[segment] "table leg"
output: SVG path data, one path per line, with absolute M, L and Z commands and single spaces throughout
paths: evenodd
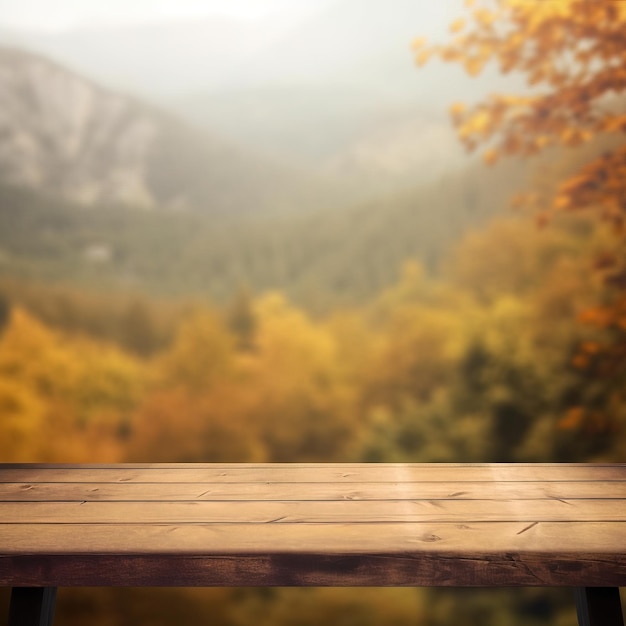
M 617 587 L 585 587 L 576 589 L 576 601 L 579 626 L 624 626 L 619 590 Z
M 57 588 L 55 587 L 14 587 L 12 590 L 9 611 L 9 617 L 8 626 L 52 626 L 53 622 Z

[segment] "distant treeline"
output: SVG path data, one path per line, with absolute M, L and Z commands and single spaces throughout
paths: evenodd
M 202 295 L 223 303 L 243 286 L 256 293 L 279 288 L 300 305 L 319 311 L 341 304 L 363 302 L 394 282 L 405 259 L 414 258 L 433 269 L 455 241 L 469 229 L 481 226 L 490 217 L 506 209 L 509 188 L 523 187 L 527 169 L 509 164 L 501 169 L 499 182 L 494 185 L 487 172 L 477 168 L 446 177 L 427 186 L 348 208 L 322 207 L 317 211 L 294 209 L 266 217 L 251 214 L 227 216 L 184 211 L 134 210 L 124 207 L 105 206 L 86 209 L 20 189 L 0 186 L 0 274 L 67 282 L 92 289 L 145 291 L 157 295 Z
M 593 371 L 593 359 L 607 331 L 577 321 L 600 296 L 604 287 L 588 269 L 589 254 L 603 234 L 590 235 L 590 224 L 574 220 L 541 232 L 527 222 L 512 219 L 495 221 L 488 229 L 468 236 L 449 258 L 439 279 L 432 279 L 417 262 L 409 262 L 395 284 L 364 305 L 334 309 L 330 314 L 311 316 L 278 291 L 256 296 L 243 289 L 222 306 L 210 307 L 201 300 L 162 301 L 142 296 L 104 296 L 4 279 L 0 284 L 0 370 L 6 405 L 15 410 L 15 419 L 3 415 L 4 423 L 27 428 L 32 434 L 19 446 L 5 431 L 3 458 L 63 457 L 70 445 L 71 455 L 86 461 L 98 451 L 79 442 L 90 433 L 92 414 L 98 415 L 97 439 L 109 442 L 118 457 L 148 460 L 337 460 L 510 461 L 618 458 L 626 443 L 617 435 L 624 409 L 613 405 L 611 389 L 619 389 L 621 382 Z
M 482 228 L 491 217 L 507 213 L 511 193 L 524 190 L 531 181 L 535 190 L 547 194 L 564 171 L 571 171 L 588 152 L 598 152 L 606 142 L 567 153 L 557 152 L 537 162 L 509 161 L 488 170 L 478 163 L 461 172 L 451 173 L 427 185 L 350 207 L 322 206 L 315 210 L 292 207 L 262 215 L 255 211 L 217 215 L 209 211 L 136 210 L 118 206 L 79 207 L 23 189 L 0 185 L 0 275 L 70 283 L 93 290 L 143 292 L 158 296 L 199 296 L 224 304 L 243 287 L 255 294 L 278 288 L 299 305 L 316 312 L 328 312 L 335 307 L 363 303 L 394 283 L 405 259 L 416 259 L 430 271 L 438 270 L 454 244 L 469 231 Z

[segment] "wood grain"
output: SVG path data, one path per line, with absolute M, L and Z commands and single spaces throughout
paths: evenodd
M 0 482 L 84 482 L 225 483 L 290 482 L 297 483 L 342 482 L 460 482 L 485 481 L 489 482 L 566 481 L 625 481 L 623 465 L 531 465 L 489 464 L 479 465 L 447 464 L 356 464 L 336 465 L 325 464 L 313 465 L 288 464 L 246 465 L 181 464 L 177 465 L 101 466 L 5 466 L 0 476 Z
M 0 523 L 43 524 L 73 524 L 80 523 L 103 524 L 187 523 L 285 524 L 290 523 L 383 523 L 437 521 L 442 522 L 520 521 L 560 521 L 577 522 L 626 521 L 626 511 L 622 500 L 577 500 L 565 501 L 550 499 L 525 501 L 516 499 L 503 501 L 463 500 L 435 500 L 319 501 L 275 501 L 175 502 L 28 502 L 0 503 Z
M 519 585 L 626 586 L 626 465 L 535 465 L 383 464 L 151 465 L 61 466 L 0 464 L 0 584 L 22 586 L 113 585 L 147 586 L 154 585 L 389 585 L 514 586 Z
M 327 482 L 307 483 L 305 490 L 299 482 L 233 483 L 168 483 L 111 482 L 107 483 L 81 482 L 26 482 L 0 483 L 0 502 L 22 501 L 65 502 L 78 501 L 222 501 L 254 499 L 260 501 L 283 500 L 310 501 L 355 500 L 409 500 L 421 498 L 432 500 L 448 500 L 557 499 L 564 500 L 587 499 L 626 499 L 626 481 L 515 482 L 495 483 L 490 481 L 474 482 L 419 482 L 381 483 L 363 482 L 339 483 Z

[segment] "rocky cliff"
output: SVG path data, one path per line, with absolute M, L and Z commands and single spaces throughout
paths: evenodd
M 301 205 L 307 200 L 319 201 L 320 187 L 305 176 L 252 155 L 208 134 L 189 127 L 168 114 L 126 96 L 106 90 L 46 59 L 20 50 L 0 47 L 0 92 L 3 96 L 0 111 L 0 181 L 60 196 L 85 206 L 119 204 L 145 208 L 158 207 L 192 208 L 214 213 L 249 212 L 270 207 L 282 209 Z

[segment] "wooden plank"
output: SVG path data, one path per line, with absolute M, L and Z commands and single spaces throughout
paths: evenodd
M 384 483 L 358 482 L 337 484 L 332 482 L 307 483 L 305 490 L 300 483 L 234 483 L 218 484 L 178 483 L 74 483 L 70 482 L 52 483 L 0 483 L 0 501 L 8 502 L 15 501 L 174 501 L 287 500 L 311 501 L 399 499 L 406 500 L 421 498 L 432 500 L 450 500 L 555 499 L 565 500 L 588 499 L 626 499 L 626 485 L 626 481 L 576 482 L 511 482 L 503 483 L 481 482 L 422 482 Z
M 611 586 L 626 585 L 626 529 L 624 499 L 626 465 L 434 465 L 298 464 L 294 465 L 170 464 L 166 465 L 86 466 L 0 465 L 0 584 L 17 585 L 335 585 L 532 585 Z
M 546 555 L 586 553 L 595 552 L 623 562 L 626 557 L 626 522 L 590 522 L 577 524 L 569 522 L 484 522 L 467 524 L 434 522 L 417 523 L 357 524 L 346 523 L 258 524 L 178 524 L 152 523 L 129 525 L 103 524 L 0 524 L 0 555 L 101 553 L 128 554 L 180 553 L 185 554 L 237 554 L 253 552 L 269 553 L 282 552 L 292 553 L 317 552 L 329 554 L 395 552 L 426 552 L 436 549 L 485 554 L 508 551 L 542 553 Z
M 79 468 L 96 469 L 210 469 L 220 468 L 226 470 L 235 469 L 282 469 L 286 468 L 303 469 L 333 468 L 338 469 L 370 467 L 382 469 L 402 467 L 423 469 L 442 468 L 470 469 L 477 468 L 493 468 L 491 467 L 518 469 L 531 468 L 612 468 L 626 464 L 622 463 L 428 463 L 375 463 L 353 462 L 301 463 L 295 462 L 229 463 L 175 462 L 173 463 L 88 463 L 84 464 L 76 463 L 1 463 L 1 467 L 8 469 L 75 469 Z
M 225 555 L 210 557 L 175 556 L 165 559 L 158 556 L 131 555 L 115 556 L 107 555 L 55 557 L 37 556 L 8 558 L 7 563 L 24 582 L 54 580 L 63 586 L 188 587 L 213 586 L 224 587 L 303 586 L 395 587 L 399 586 L 476 587 L 562 586 L 624 584 L 624 566 L 610 561 L 604 562 L 595 560 L 593 555 L 578 554 L 575 560 L 559 557 L 554 559 L 550 570 L 543 555 L 526 554 L 520 561 L 515 556 L 468 557 L 434 551 L 416 557 L 401 555 L 326 555 L 312 554 L 240 555 L 235 558 Z M 0 562 L 0 583 L 3 578 L 3 564 Z
M 456 500 L 387 500 L 365 501 L 294 501 L 148 502 L 82 502 L 78 503 L 6 502 L 0 503 L 0 524 L 82 524 L 207 523 L 235 523 L 242 524 L 337 523 L 450 522 L 468 523 L 487 521 L 519 521 L 530 522 L 553 521 L 585 522 L 626 521 L 626 508 L 622 500 L 580 500 L 564 501 L 554 500 L 510 500 L 506 501 Z
M 77 468 L 90 469 L 180 469 L 185 467 L 235 469 L 269 469 L 290 467 L 297 469 L 314 469 L 322 467 L 342 469 L 349 468 L 374 467 L 382 469 L 402 467 L 419 468 L 445 467 L 466 469 L 495 467 L 524 469 L 525 468 L 550 468 L 585 467 L 587 468 L 614 467 L 626 464 L 623 463 L 427 463 L 365 463 L 361 462 L 297 463 L 238 463 L 216 463 L 209 463 L 2 463 L 1 466 L 7 469 L 73 469 Z
M 545 523 L 528 527 L 516 523 L 482 524 L 296 525 L 261 525 L 251 533 L 249 526 L 146 525 L 134 527 L 57 525 L 33 527 L 2 525 L 0 529 L 0 585 L 33 584 L 86 585 L 159 586 L 196 585 L 322 585 L 577 586 L 617 586 L 626 582 L 626 523 L 583 524 Z
M 386 483 L 451 481 L 456 482 L 467 482 L 488 481 L 493 482 L 564 481 L 624 481 L 626 477 L 626 465 L 600 465 L 596 466 L 578 465 L 529 465 L 525 466 L 497 465 L 466 466 L 462 465 L 386 465 L 380 467 L 368 464 L 341 466 L 334 465 L 304 466 L 297 465 L 249 466 L 244 464 L 236 466 L 208 465 L 204 466 L 185 465 L 166 467 L 98 467 L 94 466 L 17 468 L 5 467 L 0 470 L 0 482 L 101 482 L 216 483 L 298 482 L 303 483 L 336 482 L 340 483 L 367 482 Z

